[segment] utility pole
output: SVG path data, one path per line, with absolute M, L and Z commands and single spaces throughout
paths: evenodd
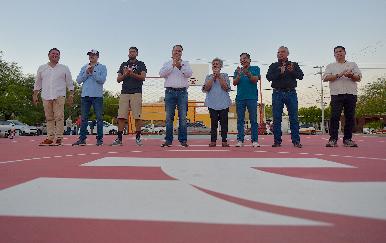
M 316 66 L 312 68 L 316 68 L 319 69 L 319 72 L 315 74 L 320 74 L 321 86 L 321 106 L 322 115 L 321 130 L 323 135 L 325 133 L 324 122 L 324 99 L 323 82 L 323 70 L 324 66 Z

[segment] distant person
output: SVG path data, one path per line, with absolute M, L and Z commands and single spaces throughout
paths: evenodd
M 257 106 L 258 98 L 257 82 L 261 79 L 260 72 L 260 68 L 257 66 L 250 66 L 251 60 L 249 53 L 242 53 L 240 56 L 240 60 L 241 68 L 238 66 L 234 73 L 233 85 L 237 86 L 236 104 L 237 120 L 237 130 L 238 130 L 236 147 L 241 147 L 244 145 L 245 127 L 245 115 L 246 109 L 248 109 L 250 124 L 251 122 L 251 141 L 253 147 L 260 147 L 258 140 Z
M 326 145 L 326 147 L 337 147 L 339 123 L 342 111 L 344 110 L 345 123 L 344 130 L 343 145 L 346 147 L 359 147 L 352 139 L 352 134 L 355 123 L 355 113 L 357 98 L 357 83 L 360 82 L 362 75 L 356 63 L 347 61 L 345 58 L 346 52 L 344 46 L 338 46 L 334 48 L 334 54 L 336 62 L 328 64 L 323 75 L 323 80 L 330 83 L 329 84 L 331 99 L 330 106 L 331 104 L 331 114 L 329 131 L 330 137 L 329 141 Z
M 90 130 L 90 134 L 93 135 L 94 133 L 94 129 L 96 125 L 96 120 L 92 120 L 89 124 Z
M 228 117 L 229 107 L 231 104 L 231 100 L 229 95 L 230 87 L 230 82 L 228 74 L 219 72 L 223 66 L 223 62 L 220 58 L 216 58 L 212 60 L 212 68 L 213 74 L 207 75 L 203 89 L 206 94 L 205 104 L 208 108 L 211 120 L 211 141 L 209 147 L 216 147 L 217 135 L 218 124 L 220 121 L 222 142 L 222 147 L 230 147 L 227 141 L 228 125 Z
M 288 59 L 289 51 L 287 47 L 281 46 L 278 50 L 277 54 L 278 62 L 273 63 L 270 65 L 266 76 L 267 80 L 271 82 L 271 87 L 273 88 L 272 99 L 272 104 L 274 143 L 271 147 L 281 147 L 282 139 L 282 133 L 281 129 L 283 108 L 286 105 L 289 117 L 291 134 L 291 139 L 294 147 L 302 148 L 302 144 L 300 142 L 299 128 L 298 113 L 298 99 L 296 90 L 297 84 L 297 79 L 302 80 L 304 75 L 298 64 L 299 63 L 289 61 Z
M 75 123 L 75 135 L 78 135 L 79 133 L 80 128 L 81 124 L 81 115 L 79 115 L 76 120 Z
M 168 147 L 172 146 L 173 136 L 173 125 L 176 106 L 178 110 L 179 127 L 178 128 L 178 140 L 183 147 L 188 147 L 187 140 L 187 124 L 188 96 L 188 90 L 189 84 L 188 80 L 192 75 L 192 70 L 188 61 L 181 60 L 183 49 L 182 45 L 175 45 L 172 50 L 172 59 L 164 64 L 159 73 L 160 77 L 165 78 L 165 84 L 164 82 L 165 92 L 166 127 L 166 132 L 165 141 L 160 147 Z
M 96 145 L 99 146 L 103 145 L 103 86 L 106 80 L 107 75 L 107 71 L 106 66 L 98 62 L 99 58 L 99 51 L 93 49 L 86 53 L 89 59 L 89 63 L 85 64 L 81 69 L 79 74 L 77 77 L 77 83 L 82 84 L 81 103 L 81 120 L 80 133 L 79 140 L 72 144 L 74 146 L 81 146 L 86 145 L 87 131 L 89 114 L 92 106 L 96 117 L 97 132 L 96 141 Z M 93 131 L 90 132 L 93 134 Z
M 48 146 L 46 145 L 58 146 L 62 145 L 62 142 L 64 130 L 64 106 L 66 98 L 66 87 L 68 88 L 69 94 L 67 101 L 68 105 L 71 106 L 73 102 L 74 86 L 70 70 L 67 66 L 58 63 L 60 58 L 60 51 L 56 48 L 52 48 L 48 54 L 49 61 L 47 64 L 41 65 L 38 69 L 34 85 L 33 98 L 33 102 L 36 106 L 39 100 L 38 95 L 40 90 L 46 119 L 47 127 L 47 138 L 38 145 L 43 146 Z
M 72 123 L 71 116 L 69 116 L 66 121 L 66 133 L 67 135 L 71 135 Z
M 128 61 L 122 63 L 119 68 L 118 73 L 117 81 L 118 83 L 122 82 L 122 88 L 120 97 L 119 101 L 118 120 L 118 133 L 117 139 L 110 146 L 121 146 L 122 144 L 123 135 L 125 128 L 125 124 L 128 119 L 129 109 L 130 108 L 134 117 L 135 121 L 136 137 L 135 141 L 138 146 L 142 146 L 141 133 L 142 120 L 141 116 L 142 110 L 142 87 L 145 80 L 147 71 L 145 63 L 141 61 L 137 60 L 138 52 L 138 47 L 130 47 L 128 55 L 129 59 Z

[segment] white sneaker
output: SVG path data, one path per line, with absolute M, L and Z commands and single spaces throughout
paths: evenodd
M 257 142 L 253 142 L 252 145 L 254 148 L 259 147 L 260 147 L 260 144 Z
M 135 139 L 137 146 L 143 146 L 141 138 L 136 138 L 136 141 Z
M 238 147 L 242 147 L 244 145 L 242 141 L 238 141 L 236 145 L 234 146 Z

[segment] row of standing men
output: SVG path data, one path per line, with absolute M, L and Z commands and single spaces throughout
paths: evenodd
M 41 93 L 47 125 L 47 138 L 38 145 L 45 146 L 57 146 L 62 144 L 63 133 L 64 106 L 66 99 L 66 88 L 70 91 L 66 102 L 72 106 L 74 86 L 68 66 L 59 64 L 60 52 L 57 48 L 52 48 L 48 54 L 49 62 L 38 69 L 34 86 L 33 99 L 34 104 L 39 103 L 38 94 Z M 343 46 L 338 46 L 333 49 L 336 62 L 328 64 L 322 79 L 330 85 L 331 101 L 330 139 L 326 147 L 337 147 L 339 123 L 342 110 L 344 110 L 345 122 L 343 144 L 348 147 L 358 147 L 352 139 L 352 133 L 355 122 L 355 109 L 357 97 L 357 84 L 361 79 L 361 73 L 356 63 L 345 60 L 346 51 Z M 274 141 L 272 147 L 280 147 L 282 143 L 281 123 L 284 104 L 287 108 L 290 122 L 292 144 L 298 148 L 302 148 L 299 132 L 297 86 L 297 80 L 302 80 L 304 75 L 298 63 L 288 60 L 289 51 L 287 47 L 281 45 L 277 52 L 277 62 L 272 63 L 269 67 L 266 77 L 273 89 L 272 98 Z M 161 147 L 171 147 L 173 140 L 173 125 L 176 107 L 178 112 L 178 140 L 182 146 L 188 147 L 187 139 L 188 79 L 193 75 L 189 62 L 182 59 L 183 45 L 175 45 L 172 49 L 172 58 L 164 64 L 159 73 L 160 77 L 164 78 L 166 122 L 166 135 Z M 138 51 L 137 47 L 130 47 L 128 55 L 129 60 L 121 64 L 118 71 L 117 82 L 122 84 L 118 113 L 118 136 L 111 146 L 122 146 L 123 132 L 130 108 L 135 119 L 136 135 L 136 145 L 142 146 L 141 132 L 142 88 L 147 72 L 146 65 L 137 59 Z M 106 66 L 99 62 L 99 51 L 93 49 L 88 52 L 89 62 L 82 67 L 76 79 L 77 83 L 82 85 L 81 104 L 81 116 L 80 137 L 72 146 L 86 145 L 88 118 L 92 106 L 96 115 L 97 136 L 96 146 L 103 146 L 103 85 L 106 81 L 107 71 Z M 253 147 L 260 147 L 258 140 L 257 106 L 258 100 L 258 92 L 257 83 L 261 80 L 260 67 L 251 65 L 251 56 L 247 53 L 240 53 L 240 66 L 233 73 L 233 85 L 237 86 L 236 105 L 238 133 L 236 147 L 242 147 L 244 143 L 244 123 L 246 110 L 248 110 L 251 127 L 251 141 Z M 223 61 L 216 57 L 212 62 L 212 74 L 206 76 L 202 91 L 206 93 L 205 104 L 208 108 L 211 120 L 211 134 L 210 147 L 216 147 L 218 123 L 221 127 L 221 144 L 224 148 L 230 146 L 227 140 L 228 126 L 228 114 L 231 101 L 229 94 L 231 87 L 228 74 L 221 72 Z

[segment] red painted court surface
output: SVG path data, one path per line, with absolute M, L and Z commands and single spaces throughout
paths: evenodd
M 243 148 L 208 147 L 209 137 L 188 140 L 190 146 L 184 149 L 175 140 L 173 148 L 160 148 L 161 140 L 152 138 L 144 139 L 144 146 L 136 147 L 132 137 L 125 137 L 124 147 L 95 146 L 95 138 L 88 138 L 90 145 L 82 147 L 71 147 L 76 137 L 65 137 L 63 147 L 37 147 L 43 137 L 18 137 L 14 140 L 0 139 L 0 243 L 11 243 L 91 242 L 95 243 L 144 242 L 186 243 L 207 242 L 270 242 L 301 243 L 386 242 L 386 137 L 356 135 L 353 139 L 359 144 L 359 148 L 326 148 L 327 136 L 302 136 L 303 149 L 293 148 L 287 135 L 283 140 L 283 148 L 271 148 L 273 136 L 259 136 L 261 148 L 252 148 L 248 142 Z M 110 144 L 115 137 L 107 136 L 104 144 Z

